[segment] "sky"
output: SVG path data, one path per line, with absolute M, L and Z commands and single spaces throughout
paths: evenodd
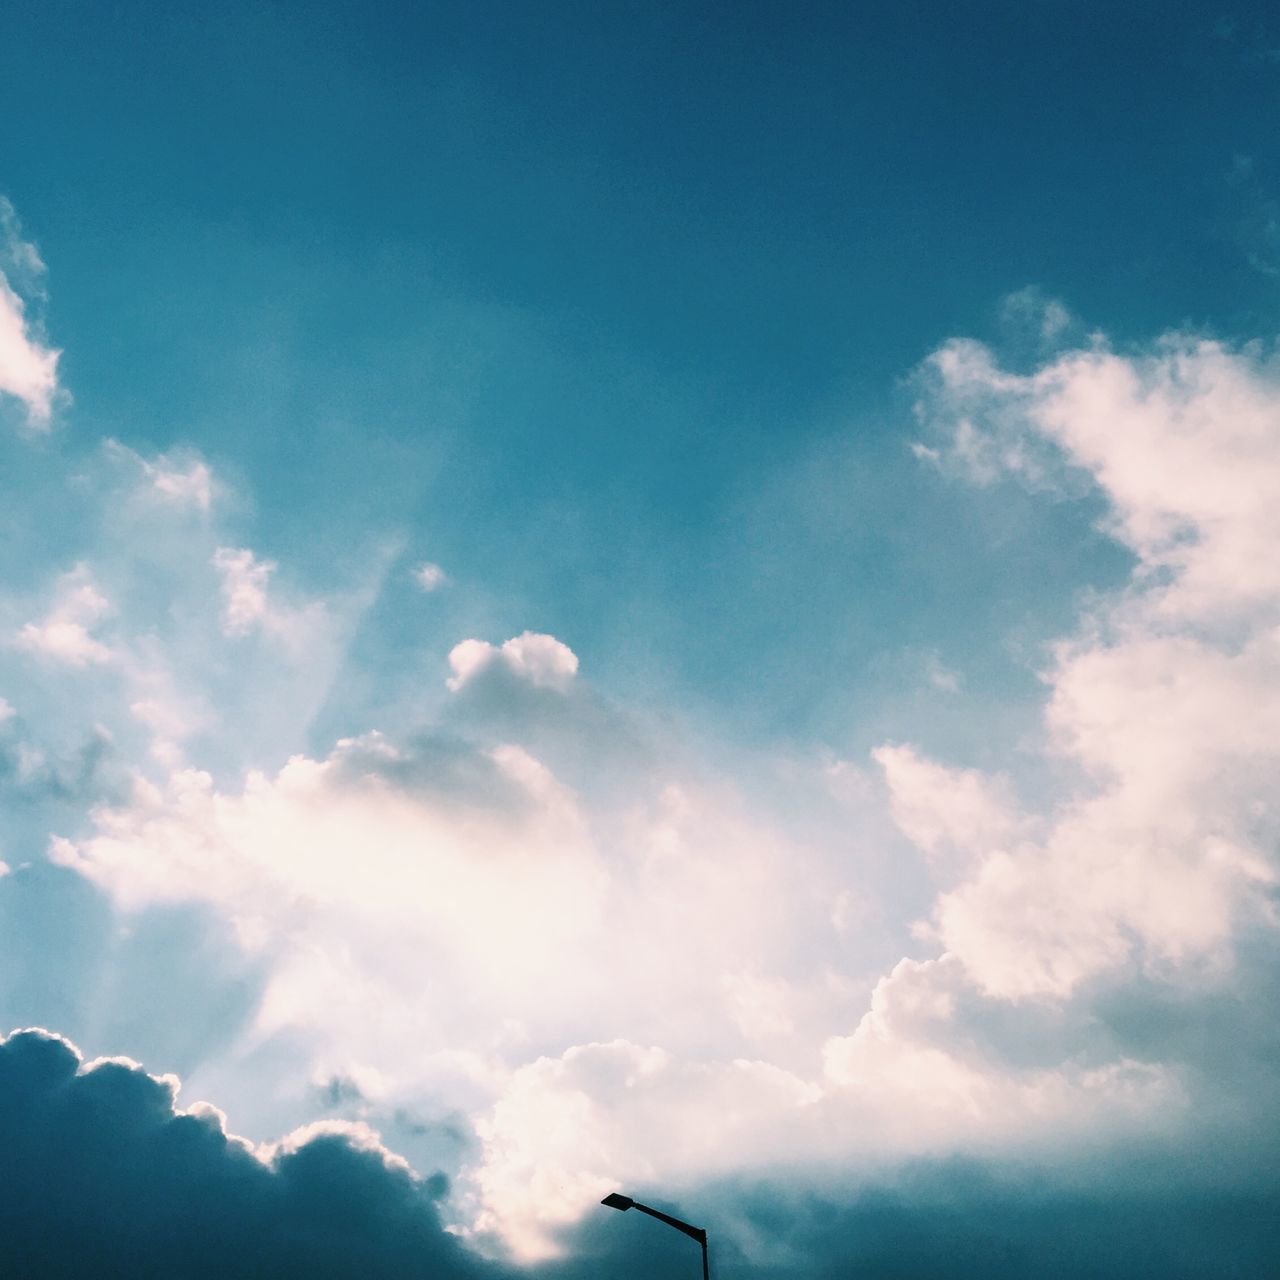
M 615 1189 L 707 1227 L 722 1279 L 1269 1276 L 1280 1263 L 1280 1028 L 1280 352 L 1280 22 L 1266 5 L 821 3 L 97 4 L 47 2 L 6 12 L 0 52 L 0 1040 L 0 1271 L 25 1276 L 347 1276 L 554 1280 L 696 1274 L 697 1247 L 648 1219 L 597 1207 Z

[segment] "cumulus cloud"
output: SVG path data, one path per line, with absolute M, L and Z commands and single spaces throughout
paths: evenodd
M 22 238 L 21 228 L 10 202 L 0 196 L 0 393 L 15 398 L 25 406 L 28 424 L 40 429 L 47 428 L 58 391 L 57 368 L 60 352 L 47 347 L 28 313 L 28 304 L 16 289 L 25 287 L 29 294 L 38 298 L 44 266 L 34 245 Z
M 208 775 L 180 770 L 161 788 L 139 781 L 128 804 L 97 809 L 89 838 L 55 840 L 52 858 L 96 882 L 129 912 L 164 903 L 205 902 L 231 923 L 243 947 L 268 961 L 268 976 L 249 1044 L 283 1034 L 306 1037 L 326 1077 L 376 1078 L 385 1106 L 436 1095 L 480 1115 L 492 1104 L 501 1108 L 474 1188 L 476 1215 L 531 1257 L 547 1250 L 547 1232 L 589 1205 L 571 1195 L 540 1208 L 537 1191 L 553 1174 L 523 1180 L 522 1159 L 568 1170 L 572 1153 L 536 1152 L 550 1132 L 530 1114 L 533 1136 L 518 1130 L 518 1115 L 535 1090 L 519 1073 L 547 1045 L 559 1050 L 600 1032 L 643 1034 L 668 1066 L 660 1075 L 709 1098 L 718 1079 L 763 1081 L 737 1121 L 709 1112 L 701 1139 L 669 1153 L 686 1175 L 752 1149 L 744 1137 L 779 1110 L 764 1098 L 813 1088 L 790 1070 L 761 1060 L 749 1069 L 727 1061 L 698 1065 L 707 1043 L 787 1047 L 802 1040 L 819 1006 L 843 998 L 840 990 L 799 991 L 787 1021 L 767 1016 L 808 914 L 827 930 L 828 900 L 819 886 L 801 905 L 789 900 L 790 852 L 727 799 L 667 783 L 651 795 L 632 788 L 621 811 L 598 805 L 570 788 L 527 750 L 509 742 L 486 747 L 429 737 L 406 743 L 368 735 L 341 743 L 325 760 L 297 757 L 275 776 L 251 774 L 241 790 L 221 790 Z M 637 1110 L 592 1178 L 618 1177 L 634 1166 L 630 1142 L 657 1128 L 663 1107 L 684 1087 L 670 1084 Z M 598 1138 L 585 1128 L 561 1141 L 591 1145 Z
M 803 1127 L 796 1117 L 822 1095 L 814 1085 L 769 1063 L 742 1059 L 721 1063 L 682 1063 L 660 1048 L 619 1041 L 574 1046 L 556 1058 L 543 1057 L 515 1071 L 499 1101 L 479 1127 L 486 1157 L 476 1179 L 483 1207 L 476 1224 L 496 1231 L 525 1259 L 555 1256 L 556 1231 L 579 1219 L 584 1209 L 621 1183 L 634 1185 L 652 1180 L 660 1170 L 707 1177 L 733 1170 L 748 1152 L 753 1163 L 785 1155 Z
M 989 992 L 1013 997 L 1068 994 L 1082 981 L 1134 957 L 1157 973 L 1196 962 L 1226 965 L 1236 930 L 1274 917 L 1268 899 L 1277 877 L 1270 782 L 1280 755 L 1280 653 L 1275 640 L 1280 591 L 1274 548 L 1280 535 L 1272 492 L 1280 485 L 1279 384 L 1272 359 L 1256 347 L 1238 351 L 1206 340 L 1169 337 L 1146 355 L 1120 356 L 1099 345 L 1065 354 L 1031 375 L 1010 374 L 978 343 L 950 342 L 930 362 L 935 382 L 927 407 L 956 457 L 1040 481 L 1056 466 L 1086 473 L 1108 502 L 1110 530 L 1138 559 L 1130 590 L 1098 603 L 1078 635 L 1061 643 L 1047 676 L 1047 747 L 1079 770 L 1083 780 L 1059 805 L 1043 838 L 1013 851 L 993 838 L 972 879 L 941 896 L 933 912 L 937 937 Z M 931 789 L 945 807 L 949 783 L 941 778 Z
M 927 854 L 934 855 L 944 847 L 970 854 L 986 854 L 1010 841 L 1022 825 L 1005 780 L 989 777 L 976 770 L 947 768 L 922 757 L 914 748 L 905 745 L 884 745 L 873 751 L 873 757 L 883 771 L 890 795 L 891 811 L 902 831 Z
M 449 664 L 453 674 L 447 682 L 450 690 L 458 691 L 486 671 L 496 668 L 504 670 L 535 687 L 564 690 L 578 673 L 578 659 L 571 649 L 553 636 L 527 631 L 496 646 L 478 639 L 467 639 L 456 645 L 449 654 Z
M 43 1031 L 20 1031 L 0 1041 L 0 1258 L 5 1274 L 33 1276 L 116 1276 L 257 1277 L 265 1275 L 462 1277 L 480 1274 L 483 1269 L 441 1225 L 438 1201 L 444 1188 L 438 1179 L 422 1180 L 363 1128 L 332 1123 L 304 1128 L 278 1144 L 257 1148 L 227 1133 L 222 1113 L 202 1103 L 185 1110 L 176 1107 L 177 1079 L 153 1076 L 126 1059 L 84 1062 L 70 1042 Z
M 921 412 L 942 430 L 948 451 L 977 478 L 987 482 L 1004 473 L 1049 480 L 1069 469 L 1087 475 L 1107 498 L 1112 514 L 1111 532 L 1137 555 L 1147 604 L 1177 620 L 1201 622 L 1248 607 L 1274 609 L 1280 590 L 1280 568 L 1271 552 L 1280 533 L 1280 515 L 1270 497 L 1280 482 L 1280 454 L 1274 426 L 1278 379 L 1276 358 L 1256 346 L 1237 350 L 1211 340 L 1171 334 L 1149 352 L 1129 357 L 1112 351 L 1100 340 L 1085 350 L 1071 351 L 1027 376 L 1004 371 L 989 348 L 967 339 L 949 342 L 930 359 L 932 385 Z

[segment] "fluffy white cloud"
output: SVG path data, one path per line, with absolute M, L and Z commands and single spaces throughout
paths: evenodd
M 139 780 L 129 804 L 96 810 L 93 835 L 54 842 L 50 856 L 99 884 L 128 912 L 160 903 L 200 902 L 217 909 L 270 974 L 245 1051 L 280 1033 L 304 1037 L 331 1072 L 378 1078 L 386 1103 L 436 1097 L 480 1115 L 494 1104 L 484 1162 L 475 1172 L 476 1212 L 527 1253 L 547 1248 L 546 1232 L 584 1208 L 572 1195 L 539 1206 L 528 1186 L 516 1197 L 523 1161 L 540 1164 L 531 1185 L 542 1186 L 578 1159 L 573 1150 L 538 1149 L 551 1132 L 521 1101 L 562 1084 L 520 1074 L 542 1054 L 630 1028 L 668 1065 L 658 1094 L 639 1103 L 589 1174 L 593 1180 L 635 1169 L 642 1135 L 662 1168 L 657 1131 L 667 1107 L 705 1108 L 698 1136 L 667 1152 L 682 1172 L 727 1167 L 730 1152 L 751 1153 L 750 1133 L 782 1123 L 782 1112 L 815 1090 L 791 1069 L 750 1058 L 719 1060 L 719 1047 L 804 1044 L 810 1019 L 830 1026 L 820 1007 L 846 998 L 839 986 L 813 996 L 799 979 L 794 1003 L 783 978 L 804 939 L 826 924 L 829 896 L 816 881 L 798 898 L 790 888 L 795 856 L 729 798 L 668 783 L 646 793 L 636 780 L 620 812 L 574 793 L 526 750 L 511 743 L 481 750 L 443 741 L 401 747 L 375 734 L 341 743 L 324 761 L 297 756 L 275 775 L 250 774 L 241 790 L 219 790 L 207 774 L 180 769 L 160 788 Z M 709 1104 L 724 1089 L 738 1109 L 718 1114 Z M 604 1102 L 591 1102 L 592 1116 L 606 1115 Z
M 769 1063 L 744 1059 L 709 1063 L 681 1062 L 660 1048 L 620 1040 L 574 1046 L 557 1056 L 539 1058 L 516 1071 L 479 1129 L 485 1157 L 473 1181 L 481 1204 L 476 1226 L 498 1232 L 525 1260 L 554 1254 L 556 1229 L 578 1220 L 584 1209 L 620 1185 L 643 1185 L 661 1174 L 670 1179 L 721 1174 L 740 1168 L 744 1158 L 755 1162 L 787 1156 L 822 1090 Z
M 1043 484 L 1064 464 L 1085 471 L 1109 502 L 1111 529 L 1138 557 L 1131 589 L 1094 607 L 1077 637 L 1060 645 L 1049 673 L 1048 748 L 1079 771 L 1080 780 L 1056 807 L 1042 839 L 1010 850 L 994 832 L 972 879 L 941 896 L 933 912 L 936 935 L 987 992 L 1007 996 L 1066 995 L 1083 980 L 1137 956 L 1149 971 L 1164 973 L 1191 962 L 1224 965 L 1237 927 L 1273 918 L 1267 893 L 1276 880 L 1277 825 L 1271 783 L 1280 760 L 1280 573 L 1274 551 L 1280 540 L 1275 492 L 1280 492 L 1280 382 L 1264 353 L 1174 336 L 1145 356 L 1121 357 L 1100 345 L 1064 355 L 1031 376 L 1003 372 L 988 349 L 967 341 L 948 344 L 931 361 L 936 381 L 927 410 L 945 423 L 950 453 L 987 481 L 998 467 Z M 943 811 L 956 803 L 954 780 L 942 776 L 925 785 Z M 927 793 L 906 807 L 906 825 L 917 824 Z
M 946 416 L 949 452 L 982 481 L 1006 471 L 1046 480 L 1057 464 L 1046 448 L 1069 466 L 1083 470 L 1106 493 L 1113 515 L 1112 532 L 1139 556 L 1148 606 L 1177 619 L 1200 622 L 1247 607 L 1275 608 L 1280 595 L 1280 566 L 1273 552 L 1280 533 L 1280 512 L 1271 497 L 1280 485 L 1280 452 L 1274 423 L 1280 380 L 1274 359 L 1256 347 L 1236 351 L 1214 341 L 1171 335 L 1145 355 L 1121 356 L 1099 341 L 1087 350 L 1070 352 L 1025 377 L 1001 370 L 988 348 L 968 340 L 951 341 L 931 358 L 936 386 L 924 412 Z
M 449 664 L 454 674 L 447 682 L 450 689 L 456 692 L 483 672 L 496 666 L 505 669 L 535 687 L 565 690 L 578 671 L 578 659 L 571 649 L 553 636 L 526 631 L 498 646 L 476 639 L 467 639 L 456 645 L 449 654 Z
M 96 811 L 96 833 L 81 841 L 57 840 L 52 855 L 100 884 L 127 910 L 159 902 L 203 901 L 219 908 L 250 947 L 265 948 L 275 964 L 260 1016 L 263 1030 L 303 1026 L 390 1063 L 403 1060 L 403 1009 L 415 1009 L 422 1063 L 434 1053 L 504 1054 L 571 1028 L 577 1037 L 606 1021 L 640 1021 L 675 1044 L 700 1033 L 708 1015 L 660 996 L 683 980 L 720 1006 L 723 976 L 738 972 L 751 948 L 780 948 L 788 931 L 784 865 L 769 842 L 732 811 L 689 794 L 631 795 L 623 815 L 593 810 L 524 749 L 511 743 L 486 749 L 426 743 L 407 750 L 372 734 L 342 743 L 325 761 L 296 756 L 275 777 L 251 773 L 241 791 L 220 792 L 206 773 L 178 770 L 161 789 L 139 779 L 130 805 Z M 430 994 L 421 990 L 421 967 L 428 962 L 437 980 Z M 732 1027 L 732 1012 L 718 1008 L 710 1022 Z M 651 944 L 655 928 L 667 940 L 661 948 Z
M 986 853 L 1009 842 L 1023 825 L 1010 796 L 1007 780 L 985 776 L 977 770 L 948 768 L 926 759 L 908 745 L 885 745 L 873 751 L 873 757 L 883 770 L 889 788 L 892 816 L 904 833 L 927 854 L 934 855 L 945 847 L 972 855 Z
M 1052 1144 L 1063 1147 L 1104 1127 L 1113 1133 L 1149 1131 L 1181 1113 L 1186 1101 L 1177 1071 L 1123 1056 L 1093 1060 L 1080 1050 L 1064 1060 L 1014 1065 L 985 1041 L 971 1007 L 969 974 L 955 954 L 928 961 L 904 960 L 874 987 L 869 1009 L 851 1035 L 829 1038 L 822 1053 L 829 1089 L 827 1119 L 844 1128 L 856 1116 L 862 1149 L 919 1153 L 972 1144 L 984 1149 Z

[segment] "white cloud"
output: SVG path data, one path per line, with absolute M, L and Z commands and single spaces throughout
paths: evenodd
M 1110 503 L 1112 532 L 1139 558 L 1131 589 L 1096 605 L 1077 638 L 1062 644 L 1048 673 L 1047 746 L 1083 778 L 1055 808 L 1042 839 L 1015 849 L 992 847 L 969 880 L 941 896 L 933 913 L 937 938 L 989 993 L 1010 997 L 1069 994 L 1082 980 L 1138 957 L 1150 972 L 1168 973 L 1192 964 L 1228 965 L 1234 932 L 1248 922 L 1271 919 L 1267 893 L 1276 880 L 1277 825 L 1270 784 L 1280 760 L 1280 560 L 1280 510 L 1271 495 L 1280 491 L 1280 380 L 1263 352 L 1173 336 L 1144 356 L 1120 357 L 1100 345 L 1067 354 L 1030 376 L 1009 375 L 978 343 L 950 343 L 931 362 L 939 381 L 926 409 L 944 422 L 957 453 L 1040 482 L 1046 446 L 1091 477 Z M 954 787 L 943 777 L 924 787 L 945 807 L 954 800 Z
M 103 446 L 107 454 L 137 468 L 146 483 L 146 489 L 159 500 L 179 506 L 191 506 L 203 512 L 210 511 L 216 488 L 212 470 L 203 460 L 187 451 L 163 454 L 149 460 L 116 440 L 108 439 Z
M 449 655 L 449 663 L 454 675 L 446 682 L 451 690 L 458 691 L 484 671 L 496 666 L 504 668 L 535 687 L 565 690 L 578 671 L 578 659 L 571 649 L 552 636 L 527 631 L 497 646 L 477 639 L 467 639 L 454 646 Z
M 430 593 L 447 584 L 448 578 L 444 570 L 437 564 L 428 561 L 423 563 L 414 570 L 413 577 L 420 588 L 425 592 Z
M 1009 793 L 1007 780 L 988 778 L 977 770 L 948 768 L 923 758 L 910 745 L 883 746 L 871 753 L 884 772 L 889 789 L 892 815 L 903 832 L 924 852 L 933 856 L 944 846 L 972 855 L 984 855 L 1013 840 L 1022 824 Z
M 575 1221 L 608 1190 L 650 1182 L 662 1171 L 667 1177 L 712 1176 L 739 1170 L 743 1160 L 785 1156 L 800 1126 L 797 1118 L 821 1099 L 821 1089 L 769 1063 L 744 1059 L 712 1063 L 682 1063 L 660 1048 L 619 1040 L 573 1046 L 557 1057 L 542 1057 L 515 1072 L 495 1105 L 479 1126 L 485 1156 L 474 1180 L 481 1206 L 477 1226 L 497 1231 L 525 1261 L 555 1254 L 555 1230 Z
M 230 639 L 241 639 L 256 632 L 274 641 L 296 658 L 303 658 L 311 649 L 328 646 L 333 628 L 333 620 L 325 603 L 315 600 L 299 604 L 277 599 L 271 582 L 279 567 L 274 561 L 259 559 L 251 549 L 221 546 L 215 552 L 210 562 L 220 578 L 221 610 L 221 630 Z
M 928 654 L 925 665 L 925 674 L 931 686 L 943 693 L 953 694 L 959 692 L 963 683 L 963 679 L 959 672 L 947 667 L 936 653 Z
M 47 269 L 35 244 L 25 239 L 15 208 L 6 197 L 0 196 L 0 267 L 9 272 L 19 281 L 20 287 L 38 296 L 43 296 L 43 279 Z
M 44 345 L 28 317 L 27 305 L 14 287 L 5 270 L 0 270 L 0 393 L 14 397 L 24 404 L 29 424 L 40 429 L 47 428 L 58 392 L 57 367 L 60 353 Z M 33 291 L 45 269 L 35 246 L 23 240 L 11 203 L 0 197 L 0 264 L 22 285 Z
M 270 577 L 277 567 L 274 562 L 259 560 L 250 549 L 219 547 L 211 562 L 220 575 L 223 604 L 222 623 L 224 634 L 234 637 L 245 636 L 268 617 L 267 589 Z
M 1114 514 L 1114 532 L 1140 559 L 1147 604 L 1189 621 L 1205 621 L 1221 610 L 1274 604 L 1280 595 L 1280 560 L 1272 553 L 1280 535 L 1280 510 L 1270 496 L 1280 490 L 1280 451 L 1274 427 L 1279 380 L 1275 362 L 1257 347 L 1235 351 L 1217 342 L 1173 335 L 1144 356 L 1118 356 L 1101 344 L 1068 354 L 1025 377 L 1000 370 L 990 350 L 972 341 L 952 341 L 931 358 L 938 393 L 926 402 L 923 412 L 945 420 L 950 453 L 983 483 L 1006 471 L 1039 481 L 1053 466 L 1050 450 L 1056 450 L 1059 460 L 1088 474 L 1107 496 Z
M 0 392 L 16 398 L 25 405 L 29 423 L 38 428 L 46 428 L 51 418 L 54 400 L 58 389 L 57 368 L 60 352 L 46 347 L 32 335 L 23 301 L 0 273 Z
M 53 608 L 41 621 L 25 623 L 15 635 L 14 642 L 20 649 L 75 667 L 105 664 L 113 659 L 113 650 L 93 635 L 94 628 L 110 610 L 110 603 L 98 589 L 87 566 L 80 565 L 60 579 Z
M 1091 1062 L 1087 1053 L 1045 1065 L 1012 1066 L 985 1044 L 961 1006 L 969 998 L 969 976 L 955 955 L 945 955 L 933 961 L 904 960 L 875 986 L 869 1009 L 851 1035 L 829 1039 L 823 1049 L 824 1068 L 830 1091 L 829 1115 L 858 1116 L 864 1149 L 880 1147 L 903 1153 L 921 1153 L 973 1142 L 985 1149 L 1050 1143 L 1065 1147 L 1078 1137 L 1109 1128 L 1113 1140 L 1122 1132 L 1148 1131 L 1181 1114 L 1187 1102 L 1176 1071 L 1126 1057 Z

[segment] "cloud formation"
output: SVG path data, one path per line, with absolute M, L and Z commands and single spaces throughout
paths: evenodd
M 456 693 L 490 667 L 498 666 L 536 688 L 565 689 L 577 673 L 578 659 L 571 649 L 553 636 L 526 631 L 496 646 L 478 639 L 467 639 L 456 645 L 449 653 L 449 664 L 453 674 L 448 681 L 448 687 Z
M 483 1274 L 481 1266 L 442 1227 L 437 1203 L 445 1188 L 438 1179 L 420 1180 L 366 1130 L 334 1123 L 307 1128 L 270 1147 L 255 1147 L 227 1133 L 222 1113 L 204 1104 L 178 1109 L 176 1078 L 151 1076 L 131 1061 L 114 1059 L 85 1063 L 70 1042 L 46 1032 L 27 1030 L 0 1040 L 0 1243 L 0 1266 L 7 1275 L 53 1277 L 259 1277 L 269 1275 L 404 1277 L 465 1277 Z
M 24 405 L 28 425 L 41 430 L 48 428 L 58 391 L 57 368 L 60 352 L 45 345 L 28 312 L 28 303 L 17 290 L 25 288 L 29 297 L 40 298 L 45 267 L 34 244 L 24 239 L 13 206 L 7 199 L 0 197 L 0 396 L 12 396 Z
M 418 566 L 413 573 L 414 580 L 423 591 L 429 593 L 434 591 L 445 585 L 448 581 L 448 576 L 440 565 L 427 561 Z
M 206 912 L 262 976 L 261 992 L 222 1068 L 250 1078 L 273 1053 L 318 1096 L 323 1082 L 358 1081 L 324 1095 L 369 1115 L 461 1113 L 467 1140 L 455 1207 L 464 1225 L 530 1259 L 551 1257 L 611 1185 L 657 1186 L 682 1197 L 736 1173 L 848 1205 L 909 1163 L 960 1154 L 1055 1172 L 1127 1142 L 1186 1152 L 1202 1137 L 1264 1130 L 1275 1089 L 1264 1030 L 1237 1012 L 1273 989 L 1280 585 L 1274 569 L 1277 383 L 1266 355 L 1172 337 L 1122 356 L 1097 339 L 1015 374 L 979 343 L 950 342 L 927 363 L 920 409 L 929 437 L 919 456 L 995 492 L 1011 479 L 1038 493 L 1091 493 L 1134 568 L 1123 588 L 1085 601 L 1076 624 L 1044 659 L 1042 717 L 1012 758 L 989 770 L 896 735 L 853 763 L 821 754 L 704 750 L 672 724 L 653 725 L 604 695 L 562 639 L 526 630 L 498 644 L 476 638 L 474 618 L 424 637 L 407 684 L 416 685 L 395 730 L 375 732 L 343 702 L 344 640 L 364 606 L 334 595 L 296 603 L 286 564 L 264 559 L 229 518 L 209 467 L 195 454 L 108 449 L 82 468 L 77 501 L 101 500 L 98 550 L 5 624 L 37 736 L 63 714 L 103 726 L 119 764 L 112 786 L 60 787 L 85 803 L 45 825 L 51 861 L 100 889 L 125 927 L 176 907 Z M 74 751 L 41 748 L 26 726 L 2 744 L 5 776 L 54 789 Z M 759 1243 L 764 1207 L 735 1225 L 743 1268 L 793 1267 Z M 1218 1005 L 1239 1052 L 1233 1075 L 1195 1033 Z M 976 694 L 936 659 L 915 677 L 954 706 Z M 1036 328 L 1037 343 L 1058 342 L 1072 327 L 1055 313 Z M 267 1173 L 282 1178 L 293 1154 L 282 1147 Z
M 1280 753 L 1280 657 L 1274 625 L 1280 616 L 1280 577 L 1272 551 L 1280 538 L 1275 504 L 1267 496 L 1280 485 L 1280 438 L 1274 427 L 1280 395 L 1274 364 L 1259 351 L 1174 336 L 1139 357 L 1120 356 L 1101 345 L 1063 355 L 1029 376 L 1007 373 L 988 350 L 973 342 L 951 342 L 931 360 L 934 387 L 926 411 L 940 425 L 952 457 L 986 481 L 994 468 L 1045 484 L 1067 468 L 1085 473 L 1108 500 L 1108 528 L 1137 558 L 1130 589 L 1094 605 L 1077 635 L 1059 644 L 1046 677 L 1050 692 L 1044 716 L 1048 749 L 1079 772 L 1042 836 L 1016 849 L 991 845 L 971 881 L 941 896 L 932 913 L 939 940 L 989 993 L 1012 997 L 1068 994 L 1081 982 L 1135 956 L 1152 972 L 1172 972 L 1195 961 L 1227 967 L 1236 930 L 1273 921 L 1276 831 L 1268 790 Z
M 54 859 L 94 881 L 127 911 L 180 901 L 209 904 L 271 968 L 254 1034 L 307 1033 L 323 1073 L 378 1080 L 386 1099 L 462 1097 L 476 1121 L 481 1155 L 463 1179 L 472 1219 L 527 1256 L 543 1256 L 609 1180 L 659 1178 L 677 1186 L 776 1161 L 880 1161 L 978 1146 L 1059 1159 L 1102 1134 L 1159 1135 L 1193 1124 L 1204 1064 L 1154 1051 L 1138 1034 L 1099 1022 L 1099 992 L 1143 984 L 1235 992 L 1240 941 L 1272 928 L 1274 821 L 1266 804 L 1280 733 L 1274 629 L 1280 586 L 1256 550 L 1270 539 L 1273 514 L 1252 488 L 1276 469 L 1264 432 L 1280 393 L 1257 355 L 1168 339 L 1143 356 L 1119 357 L 1096 345 L 1013 375 L 977 344 L 951 343 L 930 360 L 923 412 L 934 434 L 933 455 L 991 486 L 1009 474 L 1038 489 L 1090 482 L 1107 501 L 1109 529 L 1136 557 L 1130 584 L 1094 602 L 1048 664 L 1040 754 L 1050 781 L 1023 795 L 1009 777 L 936 761 L 908 742 L 876 749 L 892 819 L 924 856 L 932 892 L 907 953 L 870 977 L 842 961 L 829 903 L 842 891 L 869 891 L 864 872 L 805 846 L 782 818 L 745 803 L 732 787 L 692 777 L 678 752 L 614 754 L 607 788 L 598 767 L 629 729 L 589 700 L 573 651 L 553 636 L 525 632 L 499 645 L 469 638 L 449 651 L 452 736 L 438 731 L 401 739 L 367 733 L 230 786 L 193 767 L 137 779 L 129 802 L 97 809 L 91 831 L 54 842 Z M 214 557 L 222 579 L 224 629 L 233 642 L 270 615 L 267 563 L 225 546 Z M 1147 461 L 1178 452 L 1209 483 L 1209 495 Z M 439 980 L 425 996 L 418 975 L 427 961 Z
M 14 643 L 22 650 L 61 663 L 80 668 L 111 662 L 113 655 L 112 649 L 93 634 L 98 624 L 111 610 L 110 602 L 97 587 L 88 566 L 80 564 L 59 579 L 52 607 L 42 620 L 23 624 L 14 637 Z

